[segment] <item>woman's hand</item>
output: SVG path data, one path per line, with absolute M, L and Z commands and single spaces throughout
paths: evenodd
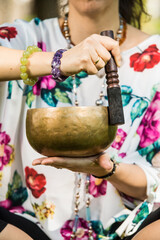
M 59 157 L 50 157 L 48 158 L 46 157 L 34 160 L 32 164 L 35 166 L 36 165 L 48 165 L 57 168 L 65 168 L 75 172 L 81 172 L 95 175 L 96 176 L 103 176 L 107 174 L 111 171 L 113 167 L 113 163 L 110 160 L 110 158 L 108 154 L 106 153 L 103 154 L 90 157 L 83 158 L 79 158 Z
M 77 73 L 81 71 L 85 71 L 89 74 L 96 74 L 100 69 L 104 67 L 109 60 L 111 56 L 109 52 L 110 50 L 114 57 L 116 62 L 119 67 L 121 62 L 120 50 L 118 42 L 114 40 L 109 37 L 103 36 L 97 34 L 93 34 L 71 49 L 63 53 L 63 56 L 61 60 L 61 65 L 60 69 L 62 73 L 63 74 L 67 76 Z

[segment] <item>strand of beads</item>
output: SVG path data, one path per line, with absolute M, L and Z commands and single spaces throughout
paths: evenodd
M 32 86 L 35 85 L 38 80 L 38 78 L 37 77 L 31 78 L 29 78 L 27 71 L 27 66 L 29 62 L 28 59 L 31 55 L 32 54 L 35 52 L 41 52 L 42 50 L 43 49 L 36 47 L 38 46 L 32 45 L 34 46 L 28 46 L 26 51 L 25 49 L 24 53 L 23 51 L 23 55 L 20 60 L 21 63 L 20 68 L 20 72 L 21 72 L 20 76 L 24 83 L 25 84 Z
M 68 24 L 68 14 L 66 14 L 65 17 L 63 25 L 63 27 L 62 31 L 64 35 L 68 45 L 67 48 L 70 49 L 71 49 L 72 46 L 70 36 Z M 76 84 L 75 75 L 72 75 L 73 83 L 73 89 L 74 101 L 73 101 L 75 106 L 79 106 L 79 104 L 77 95 L 77 91 L 76 87 L 77 88 Z
M 79 201 L 80 195 L 81 179 L 81 175 L 80 173 L 76 173 L 76 178 L 77 178 L 76 180 L 77 184 L 76 182 L 76 187 L 75 202 L 75 207 L 74 211 L 75 213 L 74 224 L 72 229 L 72 233 L 70 239 L 71 240 L 77 239 L 76 238 L 76 234 L 78 225 L 79 217 L 79 206 L 80 202 Z
M 105 104 L 104 103 L 104 99 L 105 95 L 104 91 L 106 86 L 106 79 L 104 79 L 101 90 L 99 95 L 99 99 L 97 99 L 95 103 L 97 107 L 98 106 Z
M 90 179 L 90 175 L 87 175 L 86 178 L 86 185 L 85 183 L 86 191 L 86 220 L 88 224 L 88 238 L 89 240 L 93 240 L 93 233 L 91 221 L 90 206 L 90 198 L 89 189 Z
M 75 106 L 79 106 L 79 104 L 77 95 L 77 91 L 76 87 L 77 89 L 76 83 L 76 79 L 75 75 L 72 75 L 73 83 L 73 91 L 74 101 L 73 101 Z
M 118 31 L 117 29 L 117 33 L 115 39 L 116 40 L 119 42 L 119 46 L 120 45 L 125 41 L 126 37 L 127 26 L 126 22 L 122 17 L 120 14 L 120 25 Z

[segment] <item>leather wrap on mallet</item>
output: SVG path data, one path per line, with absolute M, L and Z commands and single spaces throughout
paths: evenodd
M 119 125 L 124 124 L 124 118 L 122 102 L 121 95 L 121 88 L 120 90 L 118 75 L 117 66 L 114 59 L 110 51 L 111 57 L 111 58 L 107 63 L 105 67 L 106 78 L 107 86 L 107 91 L 109 110 L 109 124 L 112 125 Z M 106 36 L 110 37 L 114 39 L 114 34 L 112 30 L 102 31 L 101 34 L 102 36 Z

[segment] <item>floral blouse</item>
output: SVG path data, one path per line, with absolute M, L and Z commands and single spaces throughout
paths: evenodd
M 119 126 L 116 137 L 108 151 L 111 157 L 117 161 L 132 164 L 136 164 L 143 169 L 147 179 L 147 199 L 143 202 L 139 201 L 116 190 L 107 180 L 90 178 L 89 190 L 91 201 L 91 219 L 94 239 L 114 239 L 118 236 L 126 236 L 132 234 L 153 209 L 159 204 L 159 192 L 158 188 L 159 182 L 160 150 L 160 35 L 153 35 L 135 47 L 122 53 L 122 64 L 119 70 L 119 76 L 126 124 Z M 74 98 L 72 91 L 73 87 L 72 77 L 68 77 L 65 82 L 58 83 L 50 76 L 41 77 L 34 87 L 24 85 L 22 80 L 0 82 L 0 206 L 1 206 L 34 222 L 53 240 L 69 240 L 72 232 L 74 214 L 74 205 L 75 173 L 68 170 L 42 166 L 32 166 L 32 160 L 41 157 L 28 143 L 25 131 L 25 122 L 27 109 L 62 106 L 71 106 Z M 55 51 L 61 48 L 67 48 L 67 43 L 61 32 L 57 18 L 42 21 L 36 18 L 29 22 L 17 20 L 12 24 L 7 23 L 0 26 L 0 46 L 16 49 L 25 49 L 30 45 L 36 45 L 44 51 Z M 96 75 L 88 76 L 84 71 L 77 74 L 75 78 L 79 103 L 83 105 L 94 105 L 99 96 L 104 80 L 103 70 Z M 80 217 L 77 232 L 77 239 L 88 240 L 88 227 L 85 214 L 84 192 L 81 188 Z M 112 229 L 113 224 L 117 224 L 116 231 Z M 105 96 L 105 105 L 107 105 L 107 96 Z

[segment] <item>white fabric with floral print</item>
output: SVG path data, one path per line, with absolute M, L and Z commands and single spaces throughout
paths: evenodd
M 72 89 L 72 77 L 67 78 L 65 85 L 57 83 L 49 76 L 39 78 L 39 82 L 33 87 L 25 86 L 21 80 L 6 82 L 0 82 L 0 191 L 0 205 L 35 222 L 39 221 L 39 226 L 43 226 L 43 229 L 52 240 L 56 240 L 69 239 L 72 229 L 73 221 L 73 211 L 74 207 L 73 203 L 75 176 L 73 172 L 64 169 L 60 170 L 54 168 L 41 166 L 32 167 L 32 161 L 42 156 L 34 151 L 28 142 L 25 133 L 25 122 L 27 109 L 32 108 L 37 108 L 63 106 L 71 106 L 73 98 Z M 91 176 L 90 188 L 91 202 L 91 217 L 93 222 L 94 238 L 97 234 L 97 239 L 103 239 L 103 236 L 110 236 L 110 239 L 115 239 L 116 233 L 109 232 L 109 226 L 117 221 L 124 221 L 123 225 L 117 232 L 120 236 L 125 232 L 134 231 L 150 212 L 156 199 L 157 195 L 156 189 L 159 183 L 158 169 L 160 165 L 159 150 L 160 152 L 160 79 L 160 35 L 154 35 L 135 47 L 122 53 L 122 65 L 119 69 L 119 75 L 121 87 L 125 119 L 125 124 L 119 127 L 116 138 L 111 147 L 107 150 L 114 159 L 118 161 L 139 165 L 145 172 L 147 179 L 147 193 L 148 197 L 147 201 L 141 203 L 135 199 L 118 192 L 110 183 L 105 180 L 98 180 Z M 67 43 L 61 32 L 57 18 L 41 21 L 37 18 L 28 23 L 21 20 L 17 20 L 12 24 L 4 24 L 0 26 L 0 45 L 11 48 L 18 49 L 25 49 L 30 45 L 36 45 L 42 48 L 43 51 L 55 51 L 59 49 L 67 47 Z M 99 96 L 104 78 L 97 75 L 88 77 L 86 73 L 82 72 L 76 75 L 76 79 L 78 98 L 80 105 L 94 105 Z M 82 188 L 81 192 L 80 219 L 77 232 L 82 240 L 87 239 L 88 233 L 85 218 L 85 212 L 84 193 Z M 17 195 L 15 189 L 19 194 L 19 202 L 22 204 L 16 204 Z M 101 226 L 101 231 L 96 232 L 96 226 Z M 128 210 L 125 205 L 135 211 Z M 107 104 L 107 96 L 104 103 Z

